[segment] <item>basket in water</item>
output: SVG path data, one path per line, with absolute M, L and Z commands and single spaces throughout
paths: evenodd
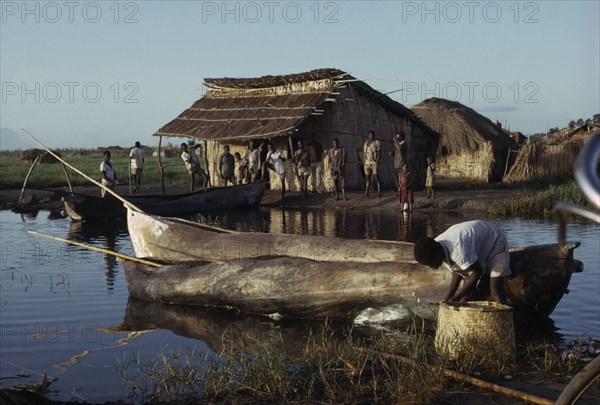
M 435 346 L 437 351 L 446 355 L 452 359 L 456 359 L 467 353 L 479 353 L 486 355 L 502 356 L 506 359 L 514 359 L 516 353 L 512 307 L 493 302 L 481 301 L 473 301 L 464 303 L 442 303 L 439 308 L 437 328 L 435 339 Z

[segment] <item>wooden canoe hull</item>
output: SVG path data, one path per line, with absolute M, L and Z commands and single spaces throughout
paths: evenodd
M 170 216 L 190 214 L 205 211 L 229 209 L 259 204 L 264 195 L 266 182 L 260 181 L 254 183 L 225 187 L 212 188 L 207 190 L 181 194 L 165 195 L 122 196 L 147 213 Z M 74 221 L 89 220 L 95 220 L 118 217 L 125 217 L 126 209 L 120 201 L 110 195 L 106 197 L 75 195 L 63 197 L 66 212 Z
M 212 262 L 177 262 L 156 268 L 130 261 L 124 263 L 126 279 L 130 296 L 142 300 L 174 304 L 232 307 L 246 313 L 261 314 L 277 313 L 288 316 L 315 319 L 352 319 L 365 308 L 399 304 L 415 313 L 425 314 L 424 308 L 438 301 L 447 290 L 451 274 L 444 270 L 434 270 L 413 261 L 365 263 L 317 261 L 299 257 L 260 257 Z M 508 302 L 520 315 L 537 317 L 549 315 L 565 293 L 572 273 L 582 269 L 581 262 L 573 259 L 572 250 L 579 245 L 575 243 L 562 249 L 557 245 L 535 246 L 511 251 L 511 267 L 513 273 L 505 282 Z M 489 299 L 489 293 L 483 288 L 474 299 Z
M 352 239 L 314 235 L 277 234 L 230 231 L 181 219 L 160 217 L 129 210 L 127 217 L 128 227 L 136 257 L 157 257 L 168 260 L 193 260 L 208 261 L 242 259 L 264 256 L 285 256 L 310 259 L 320 261 L 347 261 L 368 263 L 377 262 L 404 262 L 414 260 L 412 243 L 391 241 Z

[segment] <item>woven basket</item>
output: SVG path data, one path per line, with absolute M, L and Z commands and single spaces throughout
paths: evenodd
M 492 302 L 482 301 L 473 301 L 465 303 L 442 303 L 439 308 L 437 328 L 435 339 L 435 347 L 438 352 L 446 355 L 451 359 L 457 359 L 465 353 L 474 353 L 491 354 L 508 359 L 514 359 L 516 350 L 512 307 Z

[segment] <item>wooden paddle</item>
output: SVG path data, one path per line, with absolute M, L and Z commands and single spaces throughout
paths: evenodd
M 25 129 L 20 129 L 25 133 L 48 152 L 51 155 L 66 166 L 73 170 L 94 184 L 100 187 L 112 195 L 123 203 L 127 207 L 135 210 L 139 212 L 145 212 L 139 208 L 129 201 L 122 197 L 114 191 L 82 172 L 82 171 L 71 165 L 53 152 L 40 141 L 33 135 Z
M 107 249 L 100 248 L 69 240 L 49 235 L 44 234 L 34 231 L 29 230 L 28 233 L 38 236 L 40 236 L 59 241 L 78 246 L 88 249 L 101 252 L 107 254 L 115 256 L 125 260 L 133 261 L 152 266 L 153 267 L 159 267 L 162 265 L 148 260 L 142 259 L 137 258 L 116 252 L 111 251 Z

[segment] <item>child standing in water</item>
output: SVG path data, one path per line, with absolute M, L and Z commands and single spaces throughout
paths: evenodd
M 398 193 L 400 206 L 402 211 L 412 211 L 412 205 L 414 202 L 413 193 L 411 189 L 411 179 L 409 169 L 407 163 L 403 163 L 401 168 L 401 172 L 399 176 L 399 186 Z
M 436 167 L 433 161 L 432 157 L 428 156 L 427 159 L 426 180 L 425 184 L 427 189 L 427 199 L 432 198 L 430 199 L 435 199 L 435 195 L 433 187 L 435 180 L 435 175 Z

